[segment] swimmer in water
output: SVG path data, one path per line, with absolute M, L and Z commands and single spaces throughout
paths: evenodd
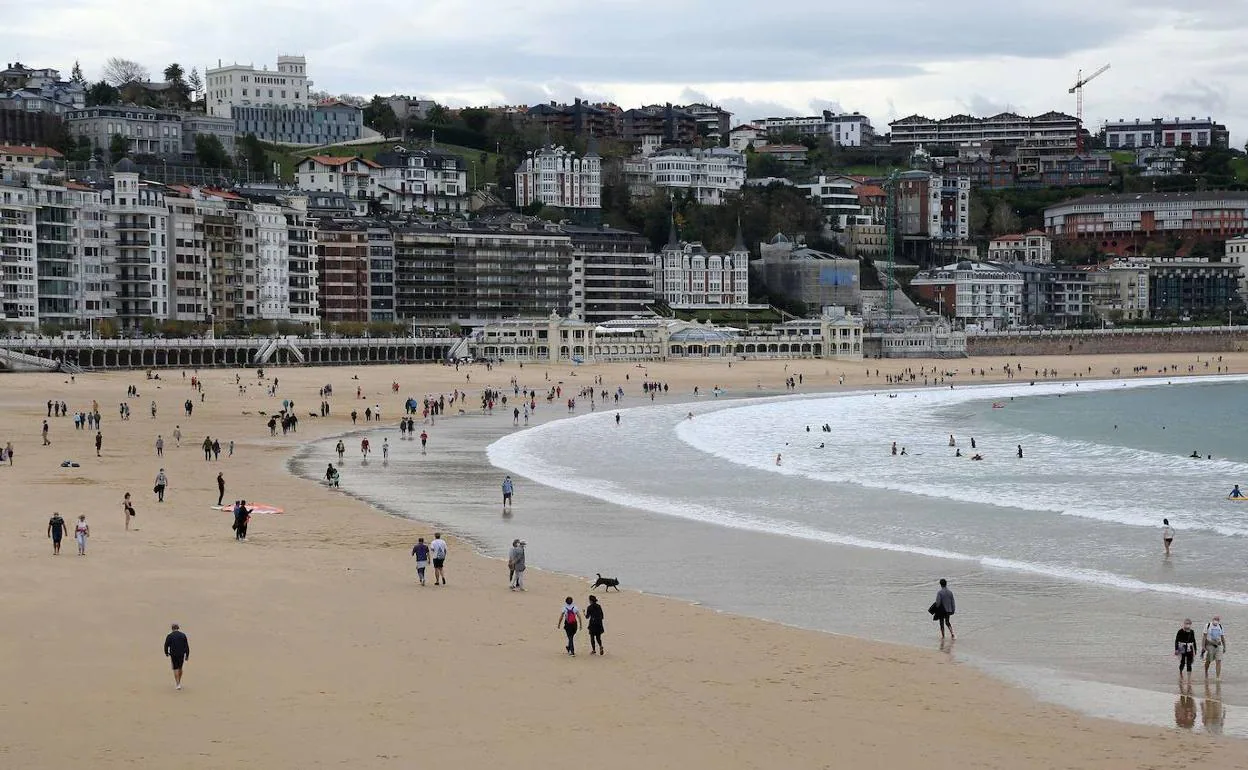
M 898 448 L 896 442 L 892 442 L 891 450 L 891 454 L 895 456 L 898 454 Z
M 905 447 L 902 447 L 900 453 L 901 456 L 907 456 L 907 452 Z
M 971 459 L 977 461 L 982 461 L 983 459 L 982 455 L 977 453 L 977 454 L 973 455 Z
M 955 450 L 955 457 L 962 457 L 961 453 L 960 448 L 959 448 Z
M 822 441 L 818 448 L 822 449 L 825 448 L 825 445 Z
M 1243 496 L 1241 492 L 1238 484 L 1234 485 L 1230 495 L 1231 498 L 1242 498 Z
M 775 465 L 780 466 L 782 462 L 782 455 L 778 453 L 775 460 Z

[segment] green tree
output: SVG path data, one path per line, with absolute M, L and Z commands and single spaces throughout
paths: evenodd
M 426 118 L 426 122 L 443 125 L 449 124 L 450 119 L 448 110 L 443 105 L 435 103 L 427 112 Z
M 191 88 L 185 80 L 185 73 L 181 65 L 175 62 L 170 64 L 164 69 L 163 74 L 166 82 L 171 84 L 176 92 L 175 99 L 179 104 L 185 105 L 190 103 Z
M 203 88 L 203 82 L 196 68 L 192 68 L 190 74 L 187 78 L 186 83 L 190 90 L 190 94 L 192 101 L 199 101 Z
M 117 163 L 129 153 L 130 143 L 129 139 L 120 134 L 114 134 L 110 136 L 109 149 L 110 157 L 112 163 Z
M 990 230 L 993 235 L 999 235 L 1017 233 L 1021 226 L 1021 220 L 1018 214 L 1006 200 L 1000 200 L 993 208 L 990 220 Z
M 85 96 L 87 106 L 113 105 L 119 103 L 120 99 L 120 93 L 119 89 L 105 81 L 101 80 L 87 88 Z
M 81 84 L 85 84 L 86 81 L 79 63 L 76 59 L 71 72 L 71 82 Z
M 378 95 L 374 95 L 363 111 L 363 118 L 365 125 L 379 132 L 384 136 L 389 137 L 398 136 L 401 130 L 401 123 L 387 100 Z
M 218 137 L 212 134 L 198 134 L 194 136 L 195 155 L 199 164 L 208 168 L 221 169 L 228 168 L 231 164 L 229 156 Z
M 466 127 L 473 131 L 484 132 L 489 124 L 492 113 L 489 109 L 482 107 L 473 107 L 460 110 L 460 119 Z
M 170 64 L 162 71 L 166 82 L 174 83 L 183 81 L 184 71 L 180 64 L 175 62 Z
M 106 318 L 100 320 L 97 325 L 96 330 L 99 337 L 105 339 L 115 339 L 118 335 L 118 327 L 116 321 Z
M 268 165 L 267 154 L 262 142 L 253 134 L 250 133 L 238 140 L 238 152 L 246 167 L 250 172 L 268 175 Z

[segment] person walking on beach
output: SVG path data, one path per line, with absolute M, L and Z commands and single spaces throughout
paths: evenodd
M 216 479 L 219 494 L 217 506 L 219 507 L 222 505 L 225 488 L 225 482 L 223 472 L 218 472 Z
M 335 488 L 339 487 L 339 480 L 340 478 L 339 473 L 332 463 L 329 462 L 325 476 L 329 486 Z
M 164 469 L 160 468 L 155 479 L 153 492 L 157 495 L 158 502 L 163 502 L 165 492 L 167 485 L 167 478 Z
M 382 451 L 383 455 L 383 462 L 387 461 L 388 459 L 389 450 L 388 437 L 384 438 L 383 439 Z
M 1204 669 L 1205 677 L 1208 678 L 1210 664 L 1214 662 L 1216 678 L 1221 679 L 1222 660 L 1227 647 L 1226 638 L 1221 622 L 1220 615 L 1215 615 L 1204 630 L 1202 642 L 1203 654 L 1205 658 Z
M 63 536 L 67 528 L 66 523 L 58 512 L 54 512 L 48 523 L 48 537 L 52 540 L 53 546 L 53 555 L 59 555 Z
M 955 612 L 955 600 L 952 591 L 948 588 L 946 579 L 942 578 L 938 581 L 940 587 L 936 596 L 936 600 L 931 609 L 934 619 L 939 622 L 942 641 L 945 637 L 945 629 L 948 628 L 950 639 L 956 639 L 950 619 Z
M 502 490 L 503 504 L 503 510 L 506 511 L 512 507 L 512 501 L 514 490 L 514 485 L 510 476 L 506 475 L 501 486 Z
M 1182 626 L 1176 634 L 1175 643 L 1175 654 L 1179 659 L 1179 678 L 1181 683 L 1186 669 L 1188 679 L 1190 683 L 1193 662 L 1195 657 L 1196 641 L 1191 619 L 1187 618 L 1183 622 Z
M 49 439 L 49 426 L 47 420 L 44 420 L 42 426 L 42 440 L 44 446 L 49 446 L 51 443 Z
M 1174 537 L 1174 530 L 1170 525 L 1168 519 L 1163 519 L 1163 528 L 1162 535 L 1164 548 L 1166 557 L 1171 556 L 1171 547 Z
M 125 519 L 125 531 L 130 531 L 131 527 L 131 519 L 135 517 L 136 513 L 131 500 L 131 492 L 125 492 L 123 500 L 123 515 Z
M 440 533 L 435 533 L 434 539 L 430 544 L 430 551 L 435 574 L 435 585 L 445 585 L 444 568 L 448 548 Z
M 190 652 L 189 641 L 187 637 L 180 629 L 179 623 L 172 623 L 171 631 L 166 637 L 164 643 L 164 655 L 170 659 L 174 677 L 176 690 L 181 690 L 184 663 L 189 659 Z
M 164 445 L 163 438 L 159 433 L 155 443 L 156 457 L 163 457 L 163 453 Z
M 421 586 L 426 586 L 426 569 L 428 565 L 430 554 L 430 548 L 425 542 L 423 537 L 419 537 L 417 542 L 413 547 L 411 554 L 416 560 L 416 567 L 419 580 Z
M 342 440 L 339 440 L 336 445 L 335 450 L 338 456 L 339 465 L 343 463 L 345 451 L 345 446 Z
M 575 656 L 574 638 L 578 630 L 581 617 L 580 611 L 575 605 L 572 597 L 568 596 L 565 600 L 565 604 L 561 611 L 557 624 L 557 628 L 562 627 L 567 637 L 567 644 L 565 648 L 569 656 Z
M 205 461 L 210 461 L 212 457 L 212 440 L 207 435 L 201 445 L 201 447 L 204 453 L 204 457 Z
M 511 590 L 525 591 L 523 579 L 526 568 L 525 562 L 526 558 L 525 549 L 526 544 L 525 540 L 515 539 L 509 554 L 508 560 L 509 572 L 509 586 Z
M 422 455 L 426 452 L 427 443 L 428 439 L 428 435 L 426 431 L 422 430 L 420 437 L 421 444 L 422 448 Z
M 241 500 L 236 502 L 234 510 L 234 522 L 233 527 L 236 537 L 236 541 L 242 542 L 246 541 L 249 521 L 252 511 L 246 508 L 246 500 Z
M 85 515 L 80 515 L 75 526 L 75 537 L 78 548 L 78 555 L 82 556 L 86 555 L 86 550 L 87 542 L 90 533 L 88 524 Z
M 594 595 L 589 595 L 588 599 L 589 603 L 585 611 L 587 622 L 587 628 L 591 645 L 591 655 L 596 651 L 600 656 L 605 654 L 605 647 L 602 641 L 602 636 L 604 632 L 604 614 L 602 606 Z

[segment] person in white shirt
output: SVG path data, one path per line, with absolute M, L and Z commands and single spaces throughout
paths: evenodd
M 444 565 L 447 553 L 447 543 L 442 538 L 440 533 L 435 533 L 434 539 L 430 544 L 430 552 L 435 574 L 435 585 L 446 585 L 444 574 Z
M 1170 556 L 1171 550 L 1171 545 L 1174 538 L 1174 530 L 1170 525 L 1168 519 L 1163 519 L 1163 530 L 1162 534 L 1166 557 Z
M 1227 645 L 1224 632 L 1219 615 L 1215 615 L 1203 631 L 1203 649 L 1205 660 L 1204 669 L 1206 678 L 1208 677 L 1210 664 L 1214 662 L 1216 678 L 1221 679 L 1222 661 Z

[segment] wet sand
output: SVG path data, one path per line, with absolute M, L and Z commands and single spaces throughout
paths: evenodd
M 286 464 L 301 442 L 352 430 L 347 412 L 378 402 L 392 427 L 407 395 L 506 385 L 513 375 L 541 390 L 543 368 L 460 371 L 435 366 L 271 370 L 282 382 L 275 400 L 254 386 L 240 399 L 230 370 L 203 371 L 208 398 L 186 419 L 179 406 L 191 393 L 175 371 L 157 387 L 140 373 L 84 375 L 71 384 L 58 375 L 0 375 L 0 438 L 18 449 L 14 467 L 0 469 L 8 504 L 0 520 L 0 578 L 8 591 L 0 613 L 0 673 L 5 681 L 0 752 L 11 767 L 142 767 L 175 762 L 182 767 L 391 767 L 445 760 L 472 767 L 501 762 L 520 767 L 631 766 L 800 767 L 867 766 L 1118 768 L 1203 763 L 1214 768 L 1248 765 L 1248 743 L 1093 719 L 1053 707 L 936 651 L 800 630 L 627 591 L 605 597 L 608 655 L 568 660 L 556 622 L 564 594 L 583 604 L 588 582 L 531 568 L 527 594 L 507 592 L 505 566 L 452 539 L 446 588 L 416 586 L 409 551 L 416 535 L 431 535 L 431 527 L 380 514 L 365 504 L 289 473 Z M 494 421 L 511 424 L 498 412 L 493 418 L 450 416 L 430 429 L 430 454 L 439 452 L 440 430 L 454 426 L 459 477 L 448 472 L 412 501 L 436 523 L 449 499 L 440 485 L 456 484 L 458 505 L 497 517 L 497 473 L 475 499 L 471 486 Z M 718 384 L 734 391 L 782 391 L 785 363 L 681 364 L 648 366 L 651 375 L 681 391 Z M 931 366 L 931 362 L 819 362 L 788 362 L 789 372 L 804 372 L 803 391 L 832 388 L 880 384 L 862 373 Z M 69 417 L 51 419 L 52 447 L 41 447 L 38 434 L 48 397 L 82 410 L 97 398 L 104 418 L 104 457 L 95 459 L 90 433 L 74 431 Z M 213 510 L 216 471 L 226 473 L 227 497 L 282 505 L 286 514 L 254 517 L 248 543 L 234 542 L 227 514 Z M 87 512 L 93 532 L 87 556 L 51 556 L 44 529 L 52 509 L 71 519 Z M 1113 366 L 1191 362 L 1187 356 L 1025 359 L 1026 365 L 1107 375 Z M 181 622 L 193 645 L 183 692 L 176 692 L 159 644 L 173 621 Z M 587 384 L 600 372 L 608 389 L 642 369 L 619 365 L 551 371 L 552 380 Z M 299 434 L 270 438 L 259 411 L 273 412 L 283 397 L 296 400 Z M 170 488 L 162 505 L 151 494 L 156 432 L 163 433 Z M 235 457 L 206 463 L 198 446 L 205 434 L 236 442 Z M 135 493 L 138 531 L 125 533 L 119 501 L 126 490 Z M 333 417 L 313 420 L 319 385 L 334 384 Z M 118 422 L 116 406 L 130 383 L 140 387 L 130 422 Z M 1001 364 L 964 360 L 937 364 L 960 371 Z M 1248 357 L 1226 357 L 1236 372 L 1248 371 Z M 171 439 L 175 424 L 185 433 L 181 449 Z M 541 405 L 543 419 L 567 413 Z M 158 419 L 147 416 L 151 399 L 158 401 Z

